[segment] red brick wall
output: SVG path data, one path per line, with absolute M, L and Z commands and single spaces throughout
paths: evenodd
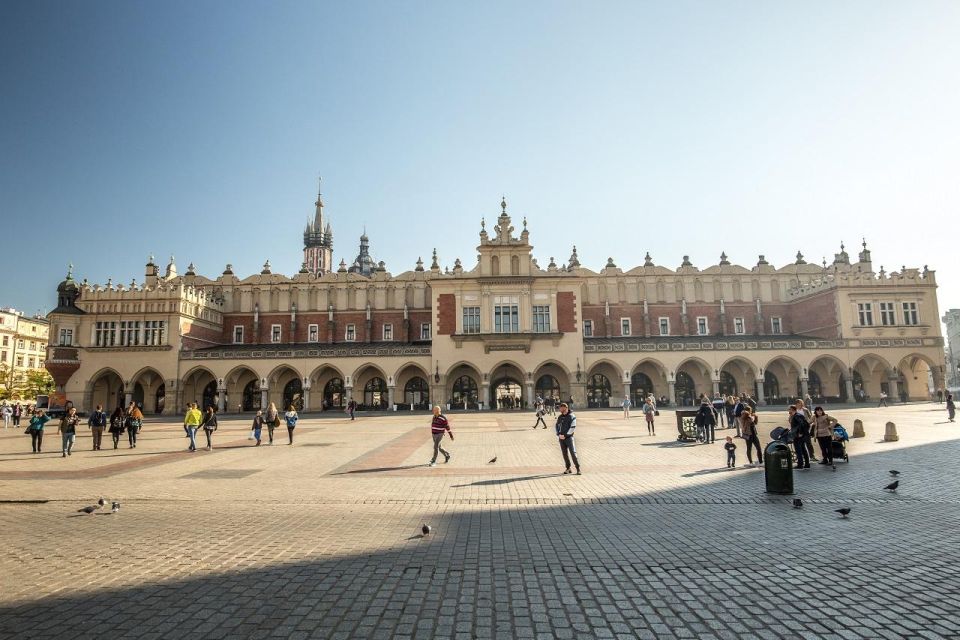
M 456 329 L 456 303 L 454 294 L 439 294 L 437 297 L 437 308 L 438 326 L 436 330 L 437 335 L 451 335 L 455 333 Z M 413 339 L 419 339 L 420 322 L 430 322 L 429 313 L 426 320 L 415 320 L 414 313 L 410 313 L 411 329 Z
M 557 292 L 557 325 L 559 332 L 577 332 L 576 303 L 575 296 L 573 292 Z
M 806 298 L 792 305 L 790 316 L 790 324 L 794 333 L 813 337 L 832 338 L 840 337 L 839 317 L 836 302 L 835 293 L 831 291 L 825 291 Z
M 188 322 L 183 322 L 180 329 L 181 333 L 181 348 L 185 350 L 190 350 L 213 346 L 220 344 L 222 340 L 222 332 L 220 329 L 212 328 Z

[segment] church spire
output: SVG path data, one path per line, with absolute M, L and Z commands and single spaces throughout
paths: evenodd
M 323 216 L 322 210 L 324 205 L 322 199 L 322 176 L 318 180 L 318 195 L 315 204 L 315 216 L 313 226 L 314 232 L 321 233 L 324 231 Z

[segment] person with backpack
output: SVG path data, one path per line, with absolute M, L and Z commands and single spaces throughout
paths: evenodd
M 98 404 L 95 411 L 92 412 L 88 420 L 88 425 L 92 432 L 93 450 L 96 451 L 101 449 L 101 444 L 103 432 L 107 424 L 107 414 L 102 410 L 102 405 Z
M 806 418 L 802 413 L 798 411 L 797 406 L 791 405 L 789 408 L 789 421 L 797 460 L 796 469 L 810 469 L 810 458 L 808 448 L 810 446 L 810 425 Z
M 703 443 L 707 444 L 715 441 L 716 418 L 712 407 L 708 400 L 704 398 L 701 403 L 694 419 L 694 422 L 703 437 Z
M 109 422 L 109 432 L 111 435 L 113 443 L 113 448 L 117 450 L 120 437 L 124 431 L 125 417 L 123 409 L 121 407 L 117 407 L 110 417 Z
M 126 419 L 125 426 L 127 431 L 128 437 L 129 448 L 136 448 L 137 444 L 137 437 L 142 426 L 143 415 L 139 408 L 135 402 L 131 402 L 126 414 Z
M 293 435 L 299 416 L 294 406 L 290 405 L 287 412 L 284 414 L 284 418 L 288 433 L 288 445 L 293 445 Z
M 273 446 L 274 438 L 274 429 L 279 426 L 280 422 L 279 412 L 274 402 L 270 402 L 265 415 L 264 420 L 268 429 L 268 444 Z
M 256 414 L 253 420 L 252 427 L 252 433 L 256 442 L 255 446 L 261 446 L 261 436 L 264 423 L 263 413 L 261 410 L 257 410 Z

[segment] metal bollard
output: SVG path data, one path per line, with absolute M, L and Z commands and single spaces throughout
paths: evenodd
M 852 436 L 854 438 L 866 437 L 864 432 L 863 423 L 861 419 L 855 419 L 854 424 Z
M 891 421 L 886 423 L 884 439 L 885 442 L 891 442 L 898 441 L 899 439 L 897 432 L 895 423 Z

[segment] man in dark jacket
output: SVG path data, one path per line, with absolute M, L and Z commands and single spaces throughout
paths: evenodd
M 88 425 L 91 429 L 93 446 L 94 451 L 101 449 L 102 435 L 108 418 L 101 405 L 98 404 L 95 411 L 91 414 L 88 420 Z
M 796 468 L 801 469 L 810 469 L 810 458 L 808 448 L 811 444 L 810 439 L 810 424 L 804 415 L 798 412 L 796 406 L 792 405 L 789 408 L 790 424 L 797 460 Z
M 571 474 L 571 456 L 577 475 L 581 475 L 581 471 L 575 448 L 574 438 L 574 434 L 576 427 L 576 416 L 570 411 L 568 403 L 561 403 L 559 406 L 560 414 L 557 418 L 555 427 L 564 461 L 565 465 L 565 469 L 564 474 Z
M 700 432 L 703 436 L 703 441 L 705 444 L 715 442 L 715 438 L 716 418 L 712 407 L 707 399 L 703 399 L 696 415 L 694 421 Z

